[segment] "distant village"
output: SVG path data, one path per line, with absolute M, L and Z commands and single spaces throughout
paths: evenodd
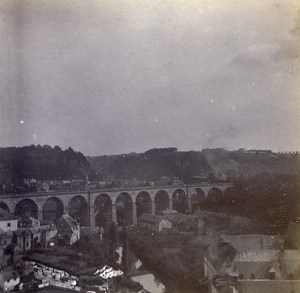
M 88 190 L 108 189 L 115 188 L 147 186 L 153 187 L 156 186 L 172 186 L 183 185 L 184 181 L 177 177 L 171 178 L 167 176 L 161 176 L 158 180 L 154 181 L 138 180 L 137 178 L 131 179 L 100 180 L 79 179 L 57 180 L 46 180 L 42 181 L 34 178 L 27 178 L 22 180 L 22 186 L 17 186 L 14 193 L 39 192 L 71 191 Z M 230 180 L 225 174 L 217 175 L 212 174 L 209 176 L 203 174 L 198 176 L 192 176 L 188 178 L 190 184 L 225 182 L 230 182 Z M 2 189 L 2 193 L 6 193 L 5 190 L 5 184 L 3 184 Z

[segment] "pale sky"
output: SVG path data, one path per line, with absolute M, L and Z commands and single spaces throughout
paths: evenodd
M 20 146 L 34 144 L 60 145 L 63 149 L 69 146 L 88 155 L 114 154 L 143 151 L 155 147 L 176 147 L 180 150 L 200 150 L 204 148 L 223 147 L 227 149 L 254 148 L 278 150 L 300 150 L 300 1 L 292 0 L 230 0 L 226 1 L 212 0 L 164 0 L 97 0 L 0 0 L 0 146 Z

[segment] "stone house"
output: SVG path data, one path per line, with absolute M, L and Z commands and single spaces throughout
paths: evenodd
M 9 245 L 13 242 L 13 232 L 11 231 L 6 231 L 6 232 L 1 229 L 0 230 L 0 254 L 4 252 Z
M 25 229 L 27 228 L 30 232 L 31 233 L 34 246 L 31 247 L 36 247 L 39 245 L 43 247 L 46 247 L 48 242 L 57 234 L 57 229 L 56 225 L 49 221 L 45 220 L 39 220 L 32 217 L 22 217 L 19 222 L 19 229 Z
M 29 216 L 25 216 L 20 219 L 19 218 L 18 227 L 23 228 L 30 228 L 39 227 L 40 225 L 40 220 L 34 218 Z
M 160 232 L 166 229 L 170 229 L 172 228 L 172 224 L 170 220 L 165 217 L 157 215 L 147 214 L 149 213 L 143 213 L 140 217 L 138 221 L 138 224 L 143 227 L 147 227 L 149 228 Z
M 171 221 L 172 225 L 172 228 L 181 232 L 196 232 L 203 233 L 204 231 L 204 222 L 200 219 L 199 219 L 195 216 L 183 214 L 181 214 L 174 210 L 165 210 L 167 211 L 163 211 L 164 216 Z
M 15 254 L 22 254 L 26 251 L 31 249 L 32 245 L 32 236 L 31 232 L 27 229 L 18 229 L 18 230 L 13 232 L 14 235 L 13 240 L 13 241 L 16 245 L 16 246 L 14 250 Z
M 59 220 L 57 223 L 57 227 L 58 231 L 57 235 L 59 239 L 61 239 L 65 241 L 69 244 L 71 245 L 80 239 L 80 224 L 68 214 L 64 214 Z
M 264 292 L 269 293 L 280 292 L 298 292 L 300 281 L 300 250 L 283 250 L 282 243 L 278 237 L 270 235 L 242 235 L 236 236 L 222 235 L 215 247 L 208 250 L 206 257 L 204 259 L 204 275 L 209 281 L 210 291 L 215 293 L 220 292 L 253 293 Z M 282 290 L 286 286 L 290 291 Z
M 5 210 L 1 208 L 0 209 L 0 230 L 1 228 L 4 232 L 9 231 L 13 231 L 17 230 L 18 226 L 18 218 L 15 216 L 11 214 Z

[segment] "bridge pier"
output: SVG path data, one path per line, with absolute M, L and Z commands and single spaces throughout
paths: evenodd
M 91 206 L 89 208 L 89 226 L 93 228 L 95 228 L 95 217 L 94 208 L 95 207 Z
M 43 211 L 39 209 L 38 210 L 38 219 L 39 221 L 43 220 Z
M 188 210 L 190 214 L 192 211 L 192 199 L 190 195 L 188 195 Z
M 136 206 L 136 202 L 133 202 L 132 208 L 133 206 L 133 212 L 132 210 L 133 214 L 133 225 L 136 225 L 137 223 L 137 213 Z
M 205 198 L 207 198 L 208 197 L 209 191 L 211 188 L 209 187 L 204 187 L 202 188 L 201 188 L 204 194 Z
M 116 204 L 112 204 L 112 222 L 116 223 L 117 225 L 117 219 L 116 208 Z
M 169 209 L 172 210 L 173 210 L 173 199 L 169 199 Z
M 154 216 L 155 214 L 155 201 L 153 201 L 155 200 L 151 201 L 151 212 Z

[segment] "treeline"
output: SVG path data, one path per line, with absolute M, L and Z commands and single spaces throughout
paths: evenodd
M 26 181 L 33 179 L 38 181 L 66 179 L 85 179 L 85 174 L 89 167 L 89 165 L 85 157 L 82 153 L 74 151 L 71 147 L 63 151 L 59 146 L 51 147 L 47 145 L 41 146 L 42 145 L 32 146 L 18 147 L 14 147 L 0 148 L 0 178 L 1 188 L 7 191 L 15 189 L 18 186 L 24 185 Z
M 297 153 L 274 153 L 270 151 L 246 151 L 242 150 L 236 151 L 229 151 L 222 149 L 205 149 L 201 151 L 189 151 L 185 152 L 179 151 L 175 148 L 150 149 L 144 153 L 132 153 L 128 154 L 107 156 L 87 157 L 91 167 L 97 173 L 100 180 L 112 180 L 120 179 L 131 180 L 135 178 L 141 181 L 156 181 L 165 175 L 171 179 L 176 177 L 181 179 L 188 183 L 192 183 L 195 178 L 202 179 L 208 178 L 210 174 L 214 174 L 217 178 L 233 178 L 241 176 L 250 177 L 260 174 L 266 173 L 273 174 L 299 174 L 300 168 L 300 155 Z
M 142 261 L 144 268 L 152 272 L 156 280 L 163 283 L 167 292 L 178 293 L 208 292 L 207 284 L 204 282 L 204 270 L 203 261 L 207 247 L 199 242 L 194 240 L 194 235 L 186 235 L 175 232 L 165 232 L 167 233 L 153 231 L 146 228 L 134 228 L 128 234 L 129 247 L 137 258 Z
M 128 180 L 137 179 L 140 181 L 157 181 L 163 176 L 167 176 L 171 179 L 175 177 L 183 178 L 194 174 L 209 173 L 211 169 L 206 159 L 195 152 L 178 152 L 176 148 L 166 148 L 164 149 L 153 149 L 140 154 L 134 153 L 120 155 L 91 157 L 87 157 L 91 167 L 99 175 L 99 179 L 106 180 L 110 180 L 123 179 Z
M 254 220 L 259 231 L 265 233 L 285 233 L 287 226 L 289 222 L 300 222 L 300 190 L 299 177 L 296 175 L 274 175 L 266 173 L 254 176 L 250 178 L 238 177 L 233 180 L 233 188 L 227 189 L 223 195 L 214 194 L 198 203 L 201 209 L 234 215 L 247 217 Z

